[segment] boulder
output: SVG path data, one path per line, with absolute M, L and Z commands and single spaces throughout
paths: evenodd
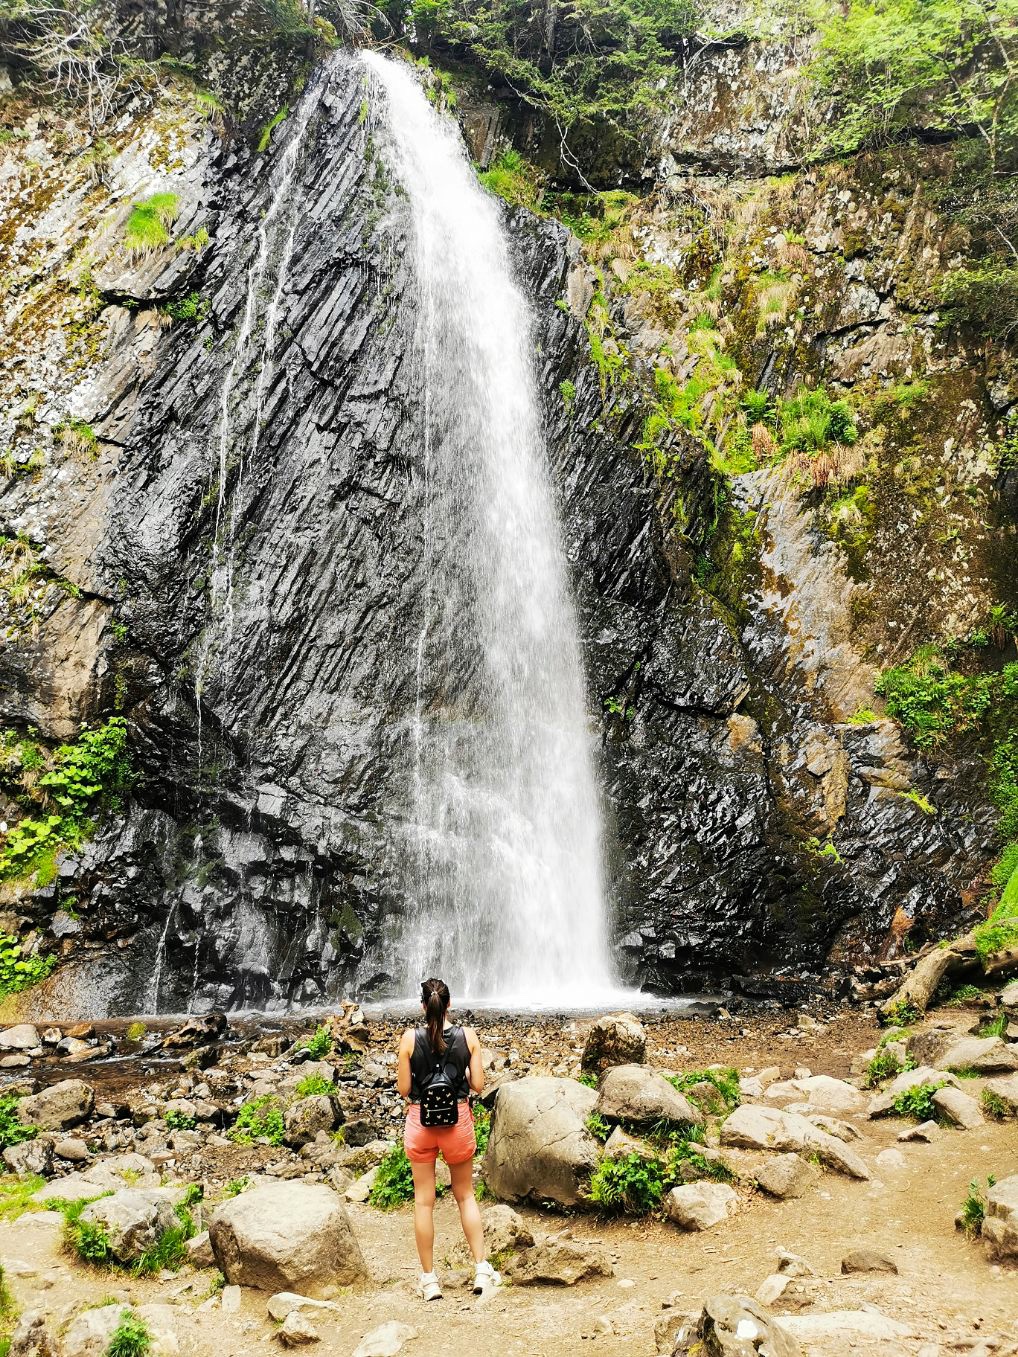
M 1002 1104 L 1003 1113 L 1012 1117 L 1018 1117 L 1018 1073 L 988 1080 L 984 1089 Z
M 619 1013 L 603 1016 L 594 1023 L 588 1034 L 581 1059 L 582 1070 L 600 1075 L 612 1066 L 634 1063 L 641 1064 L 645 1058 L 647 1038 L 645 1028 L 634 1015 L 629 1013 Z
M 582 1280 L 597 1277 L 612 1277 L 613 1268 L 606 1254 L 600 1248 L 559 1237 L 541 1237 L 536 1243 L 513 1254 L 505 1263 L 504 1271 L 515 1285 L 573 1285 Z
M 1018 1260 L 1018 1175 L 1013 1175 L 1002 1180 L 986 1191 L 986 1208 L 981 1231 L 990 1258 L 1013 1262 Z
M 730 1185 L 706 1181 L 701 1181 L 672 1188 L 664 1198 L 663 1210 L 666 1217 L 681 1228 L 688 1231 L 702 1231 L 720 1224 L 736 1209 L 738 1202 L 737 1194 Z
M 51 1336 L 46 1326 L 46 1318 L 41 1311 L 29 1311 L 20 1316 L 10 1337 L 10 1344 L 7 1350 L 7 1357 L 58 1357 L 58 1348 L 56 1342 Z
M 211 1247 L 209 1232 L 206 1229 L 186 1242 L 186 1248 L 189 1261 L 197 1268 L 212 1268 L 215 1264 L 215 1257 Z
M 1008 983 L 1001 992 L 1000 999 L 1001 1005 L 1008 1014 L 1013 1017 L 1018 1017 L 1018 979 Z
M 805 1095 L 809 1110 L 839 1114 L 852 1114 L 863 1111 L 868 1100 L 857 1088 L 843 1080 L 824 1075 L 815 1075 L 805 1079 L 792 1081 L 795 1087 Z
M 602 1078 L 595 1111 L 607 1119 L 642 1125 L 651 1125 L 662 1122 L 702 1125 L 704 1121 L 703 1113 L 692 1104 L 659 1072 L 642 1065 L 629 1064 L 611 1067 Z
M 342 1123 L 342 1111 L 337 1099 L 325 1094 L 302 1098 L 288 1106 L 284 1114 L 285 1139 L 288 1144 L 298 1148 L 313 1141 L 320 1131 L 331 1132 Z
M 155 1188 L 160 1187 L 160 1177 L 153 1160 L 135 1151 L 111 1156 L 90 1164 L 81 1175 L 88 1180 L 104 1188 L 115 1191 L 125 1186 Z
M 63 1131 L 84 1121 L 93 1113 L 95 1101 L 92 1086 L 76 1078 L 59 1082 L 43 1089 L 39 1093 L 22 1098 L 18 1103 L 17 1112 L 20 1122 L 42 1130 Z
M 812 1151 L 828 1166 L 851 1177 L 864 1180 L 869 1179 L 869 1171 L 859 1155 L 839 1140 L 816 1127 L 803 1116 L 767 1106 L 741 1105 L 721 1125 L 721 1144 L 751 1149 L 773 1149 L 788 1152 Z
M 3 1162 L 11 1172 L 18 1174 L 27 1174 L 48 1177 L 52 1170 L 54 1150 L 52 1137 L 40 1136 L 8 1147 L 3 1152 Z
M 390 1320 L 374 1329 L 364 1336 L 351 1357 L 397 1357 L 406 1343 L 417 1337 L 417 1330 L 406 1324 L 394 1320 Z
M 983 1074 L 1004 1074 L 1018 1071 L 1018 1047 L 1004 1041 L 998 1036 L 986 1037 L 968 1036 L 951 1044 L 936 1063 L 943 1068 L 951 1070 L 973 1070 Z
M 523 1218 L 508 1205 L 500 1204 L 489 1208 L 484 1212 L 482 1217 L 485 1241 L 490 1255 L 499 1254 L 533 1245 L 534 1241 L 533 1235 Z
M 42 1041 L 38 1030 L 34 1025 L 25 1023 L 13 1026 L 0 1032 L 0 1050 L 23 1052 L 24 1051 L 33 1051 L 41 1049 Z
M 952 1124 L 963 1129 L 973 1129 L 984 1124 L 984 1118 L 977 1101 L 959 1089 L 948 1086 L 935 1091 L 932 1101 L 944 1118 Z
M 962 964 L 962 959 L 949 948 L 936 947 L 918 960 L 914 968 L 894 994 L 879 1007 L 883 1017 L 903 1021 L 897 1017 L 901 1006 L 912 1007 L 921 1013 L 925 1012 L 942 980 L 948 973 Z
M 196 1326 L 188 1314 L 178 1306 L 152 1303 L 140 1306 L 133 1311 L 148 1327 L 152 1341 L 146 1357 L 176 1357 L 198 1350 Z M 123 1316 L 131 1307 L 119 1302 L 82 1312 L 72 1322 L 63 1337 L 60 1357 L 106 1357 L 110 1341 Z
M 101 1226 L 107 1235 L 113 1255 L 121 1263 L 134 1262 L 159 1242 L 167 1231 L 179 1227 L 180 1222 L 172 1206 L 178 1194 L 168 1189 L 123 1188 L 86 1206 L 79 1217 L 84 1222 Z
M 886 1253 L 870 1248 L 860 1248 L 850 1252 L 841 1260 L 841 1273 L 847 1275 L 855 1273 L 884 1272 L 898 1274 L 897 1263 Z
M 362 1280 L 366 1274 L 364 1260 L 339 1196 L 326 1185 L 281 1182 L 255 1186 L 217 1208 L 210 1223 L 210 1237 L 217 1264 L 228 1281 L 272 1292 L 297 1291 L 318 1298 L 328 1298 L 342 1286 Z
M 634 1154 L 647 1159 L 657 1158 L 658 1154 L 653 1147 L 646 1141 L 628 1134 L 621 1126 L 616 1126 L 605 1143 L 603 1152 L 605 1157 L 610 1159 L 625 1158 Z
M 79 1163 L 87 1162 L 91 1157 L 87 1143 L 80 1138 L 67 1136 L 59 1139 L 54 1143 L 53 1150 L 55 1156 L 68 1162 Z
M 584 1124 L 598 1102 L 597 1093 L 574 1080 L 532 1075 L 500 1086 L 496 1095 L 489 1143 L 483 1162 L 482 1173 L 487 1186 L 496 1196 L 510 1200 L 553 1201 L 563 1206 L 574 1206 L 584 1199 L 588 1178 L 598 1162 L 599 1146 Z
M 905 1129 L 897 1137 L 899 1142 L 911 1142 L 932 1143 L 941 1137 L 941 1131 L 936 1122 L 931 1120 Z
M 692 1326 L 684 1325 L 679 1329 L 672 1357 L 753 1357 L 757 1353 L 763 1357 L 804 1357 L 801 1345 L 788 1333 L 785 1316 L 779 1322 L 763 1307 L 749 1296 L 738 1294 L 720 1294 L 707 1301 L 697 1321 Z
M 756 1182 L 762 1190 L 779 1199 L 796 1198 L 803 1196 L 821 1178 L 821 1170 L 793 1152 L 771 1156 L 756 1172 Z

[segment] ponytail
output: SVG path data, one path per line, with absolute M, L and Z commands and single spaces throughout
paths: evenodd
M 422 983 L 422 1003 L 424 1007 L 428 1038 L 431 1046 L 436 1055 L 441 1055 L 447 1049 L 443 1033 L 445 1017 L 451 1001 L 449 989 L 441 979 L 431 978 Z

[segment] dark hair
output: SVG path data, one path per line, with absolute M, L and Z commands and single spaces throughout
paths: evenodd
M 432 1049 L 437 1054 L 442 1054 L 446 1047 L 443 1031 L 445 1017 L 451 1001 L 450 991 L 444 981 L 437 978 L 431 978 L 422 982 L 422 1002 L 424 1006 L 428 1036 Z

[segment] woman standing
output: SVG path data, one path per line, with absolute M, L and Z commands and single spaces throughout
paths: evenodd
M 415 1237 L 422 1270 L 420 1289 L 423 1300 L 437 1300 L 443 1296 L 434 1268 L 434 1244 L 435 1164 L 440 1150 L 448 1167 L 465 1237 L 475 1262 L 474 1292 L 479 1294 L 502 1283 L 500 1275 L 486 1259 L 483 1227 L 473 1188 L 472 1163 L 476 1147 L 473 1117 L 467 1100 L 470 1091 L 481 1093 L 484 1081 L 480 1044 L 473 1028 L 449 1025 L 450 992 L 445 982 L 433 977 L 422 983 L 422 1005 L 426 1025 L 405 1031 L 398 1050 L 398 1091 L 410 1100 L 405 1123 L 404 1145 L 413 1172 Z M 455 1125 L 422 1126 L 420 1100 L 437 1071 L 454 1086 L 457 1109 Z

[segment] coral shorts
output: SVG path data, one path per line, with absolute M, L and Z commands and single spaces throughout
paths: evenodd
M 440 1151 L 447 1165 L 457 1165 L 472 1159 L 476 1149 L 474 1122 L 468 1102 L 462 1101 L 458 1103 L 459 1114 L 457 1124 L 449 1127 L 428 1128 L 421 1125 L 419 1104 L 414 1103 L 409 1106 L 404 1129 L 404 1147 L 408 1158 L 415 1163 L 434 1163 Z

